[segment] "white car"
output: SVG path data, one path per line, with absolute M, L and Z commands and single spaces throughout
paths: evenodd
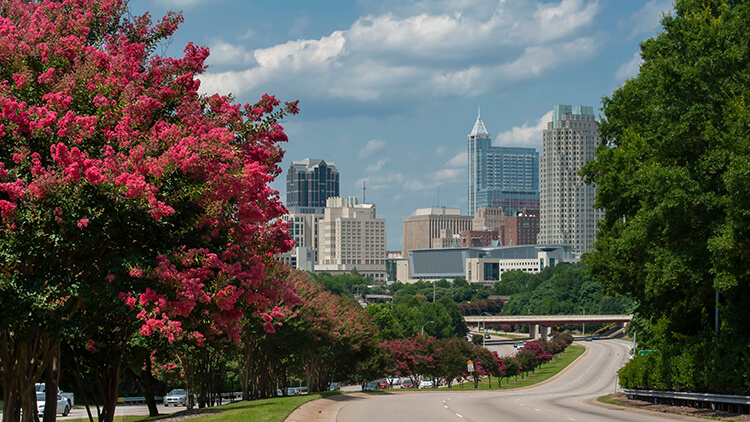
M 57 402 L 56 413 L 64 416 L 68 415 L 72 407 L 69 400 L 58 393 L 57 398 Z M 46 405 L 45 401 L 46 397 L 45 393 L 40 392 L 36 394 L 37 404 L 37 411 L 41 416 L 44 412 Z
M 171 405 L 174 406 L 187 406 L 187 401 L 186 403 L 187 397 L 186 390 L 182 389 L 175 389 L 171 391 L 164 397 L 163 402 L 164 406 L 167 407 Z
M 435 386 L 434 385 L 433 381 L 429 378 L 424 378 L 420 383 L 419 388 L 422 389 L 428 388 L 432 388 Z

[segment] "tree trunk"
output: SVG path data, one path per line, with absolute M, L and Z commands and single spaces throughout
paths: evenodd
M 85 391 L 82 385 L 81 380 L 80 366 L 79 364 L 78 357 L 75 353 L 73 357 L 75 366 L 75 381 L 79 391 L 82 397 L 87 413 L 90 422 L 94 422 L 86 392 Z M 99 413 L 98 404 L 97 406 L 97 416 Z
M 23 340 L 18 340 L 12 331 L 6 329 L 0 333 L 0 358 L 3 364 L 3 376 L 4 404 L 3 421 L 8 422 L 21 420 L 25 422 L 38 422 L 35 388 L 34 384 L 44 373 L 49 356 L 49 341 L 39 328 L 30 328 L 29 337 Z
M 147 356 L 144 361 L 145 370 L 141 371 L 140 375 L 136 374 L 132 368 L 128 367 L 127 369 L 138 385 L 144 397 L 149 410 L 149 416 L 152 417 L 159 416 L 158 410 L 158 406 L 154 398 L 151 359 Z
M 49 359 L 45 375 L 45 406 L 43 422 L 56 422 L 57 396 L 59 382 L 60 368 L 60 339 L 51 341 L 49 353 Z
M 100 376 L 103 385 L 103 400 L 102 411 L 99 417 L 99 422 L 113 422 L 117 403 L 117 397 L 119 389 L 119 379 L 122 356 L 118 356 L 117 358 L 104 364 L 102 372 Z

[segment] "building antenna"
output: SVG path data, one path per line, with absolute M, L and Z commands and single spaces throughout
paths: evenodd
M 437 207 L 440 208 L 440 198 L 439 185 L 437 188 Z
M 363 204 L 366 204 L 366 183 L 367 182 L 363 181 Z

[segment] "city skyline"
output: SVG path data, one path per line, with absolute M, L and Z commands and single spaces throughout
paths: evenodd
M 285 173 L 292 161 L 314 158 L 335 162 L 340 173 L 340 196 L 362 196 L 364 182 L 367 188 L 367 202 L 378 204 L 378 216 L 387 219 L 387 249 L 400 250 L 402 243 L 402 218 L 421 208 L 440 206 L 468 209 L 466 137 L 475 122 L 478 106 L 495 146 L 534 147 L 541 155 L 542 133 L 556 104 L 592 105 L 598 118 L 601 100 L 637 72 L 639 64 L 638 43 L 656 33 L 661 11 L 671 9 L 670 1 L 629 2 L 566 0 L 559 2 L 416 2 L 397 0 L 374 3 L 341 1 L 322 5 L 296 1 L 257 4 L 235 1 L 177 0 L 137 0 L 129 3 L 132 14 L 150 13 L 157 20 L 169 10 L 184 10 L 185 21 L 176 32 L 173 42 L 156 52 L 179 57 L 188 41 L 211 49 L 202 83 L 203 93 L 233 94 L 238 103 L 253 102 L 266 92 L 286 101 L 300 99 L 301 113 L 282 122 L 290 139 L 281 168 Z M 272 185 L 286 199 L 284 172 Z

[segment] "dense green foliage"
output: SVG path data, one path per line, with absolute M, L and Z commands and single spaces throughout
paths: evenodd
M 505 273 L 501 282 L 496 283 L 492 290 L 492 294 L 512 296 L 502 311 L 507 315 L 546 315 L 579 314 L 584 310 L 588 314 L 629 314 L 634 306 L 633 300 L 625 296 L 606 294 L 600 282 L 590 277 L 586 272 L 584 263 L 579 262 L 574 264 L 559 264 L 553 267 L 547 267 L 541 273 L 533 274 L 517 271 Z
M 641 344 L 658 352 L 652 356 L 636 359 L 623 372 L 623 384 L 658 388 L 726 392 L 747 394 L 750 375 L 750 307 L 746 306 L 750 291 L 750 112 L 750 3 L 716 0 L 676 0 L 673 14 L 663 17 L 661 33 L 641 44 L 642 63 L 639 74 L 603 101 L 605 117 L 600 124 L 602 141 L 595 160 L 587 164 L 582 172 L 588 182 L 597 184 L 597 207 L 607 210 L 595 244 L 596 251 L 585 258 L 594 276 L 602 280 L 608 290 L 631 295 L 638 301 L 637 312 L 645 323 L 638 335 Z M 721 321 L 718 336 L 714 332 L 714 306 L 720 307 Z M 721 296 L 716 305 L 715 293 Z

